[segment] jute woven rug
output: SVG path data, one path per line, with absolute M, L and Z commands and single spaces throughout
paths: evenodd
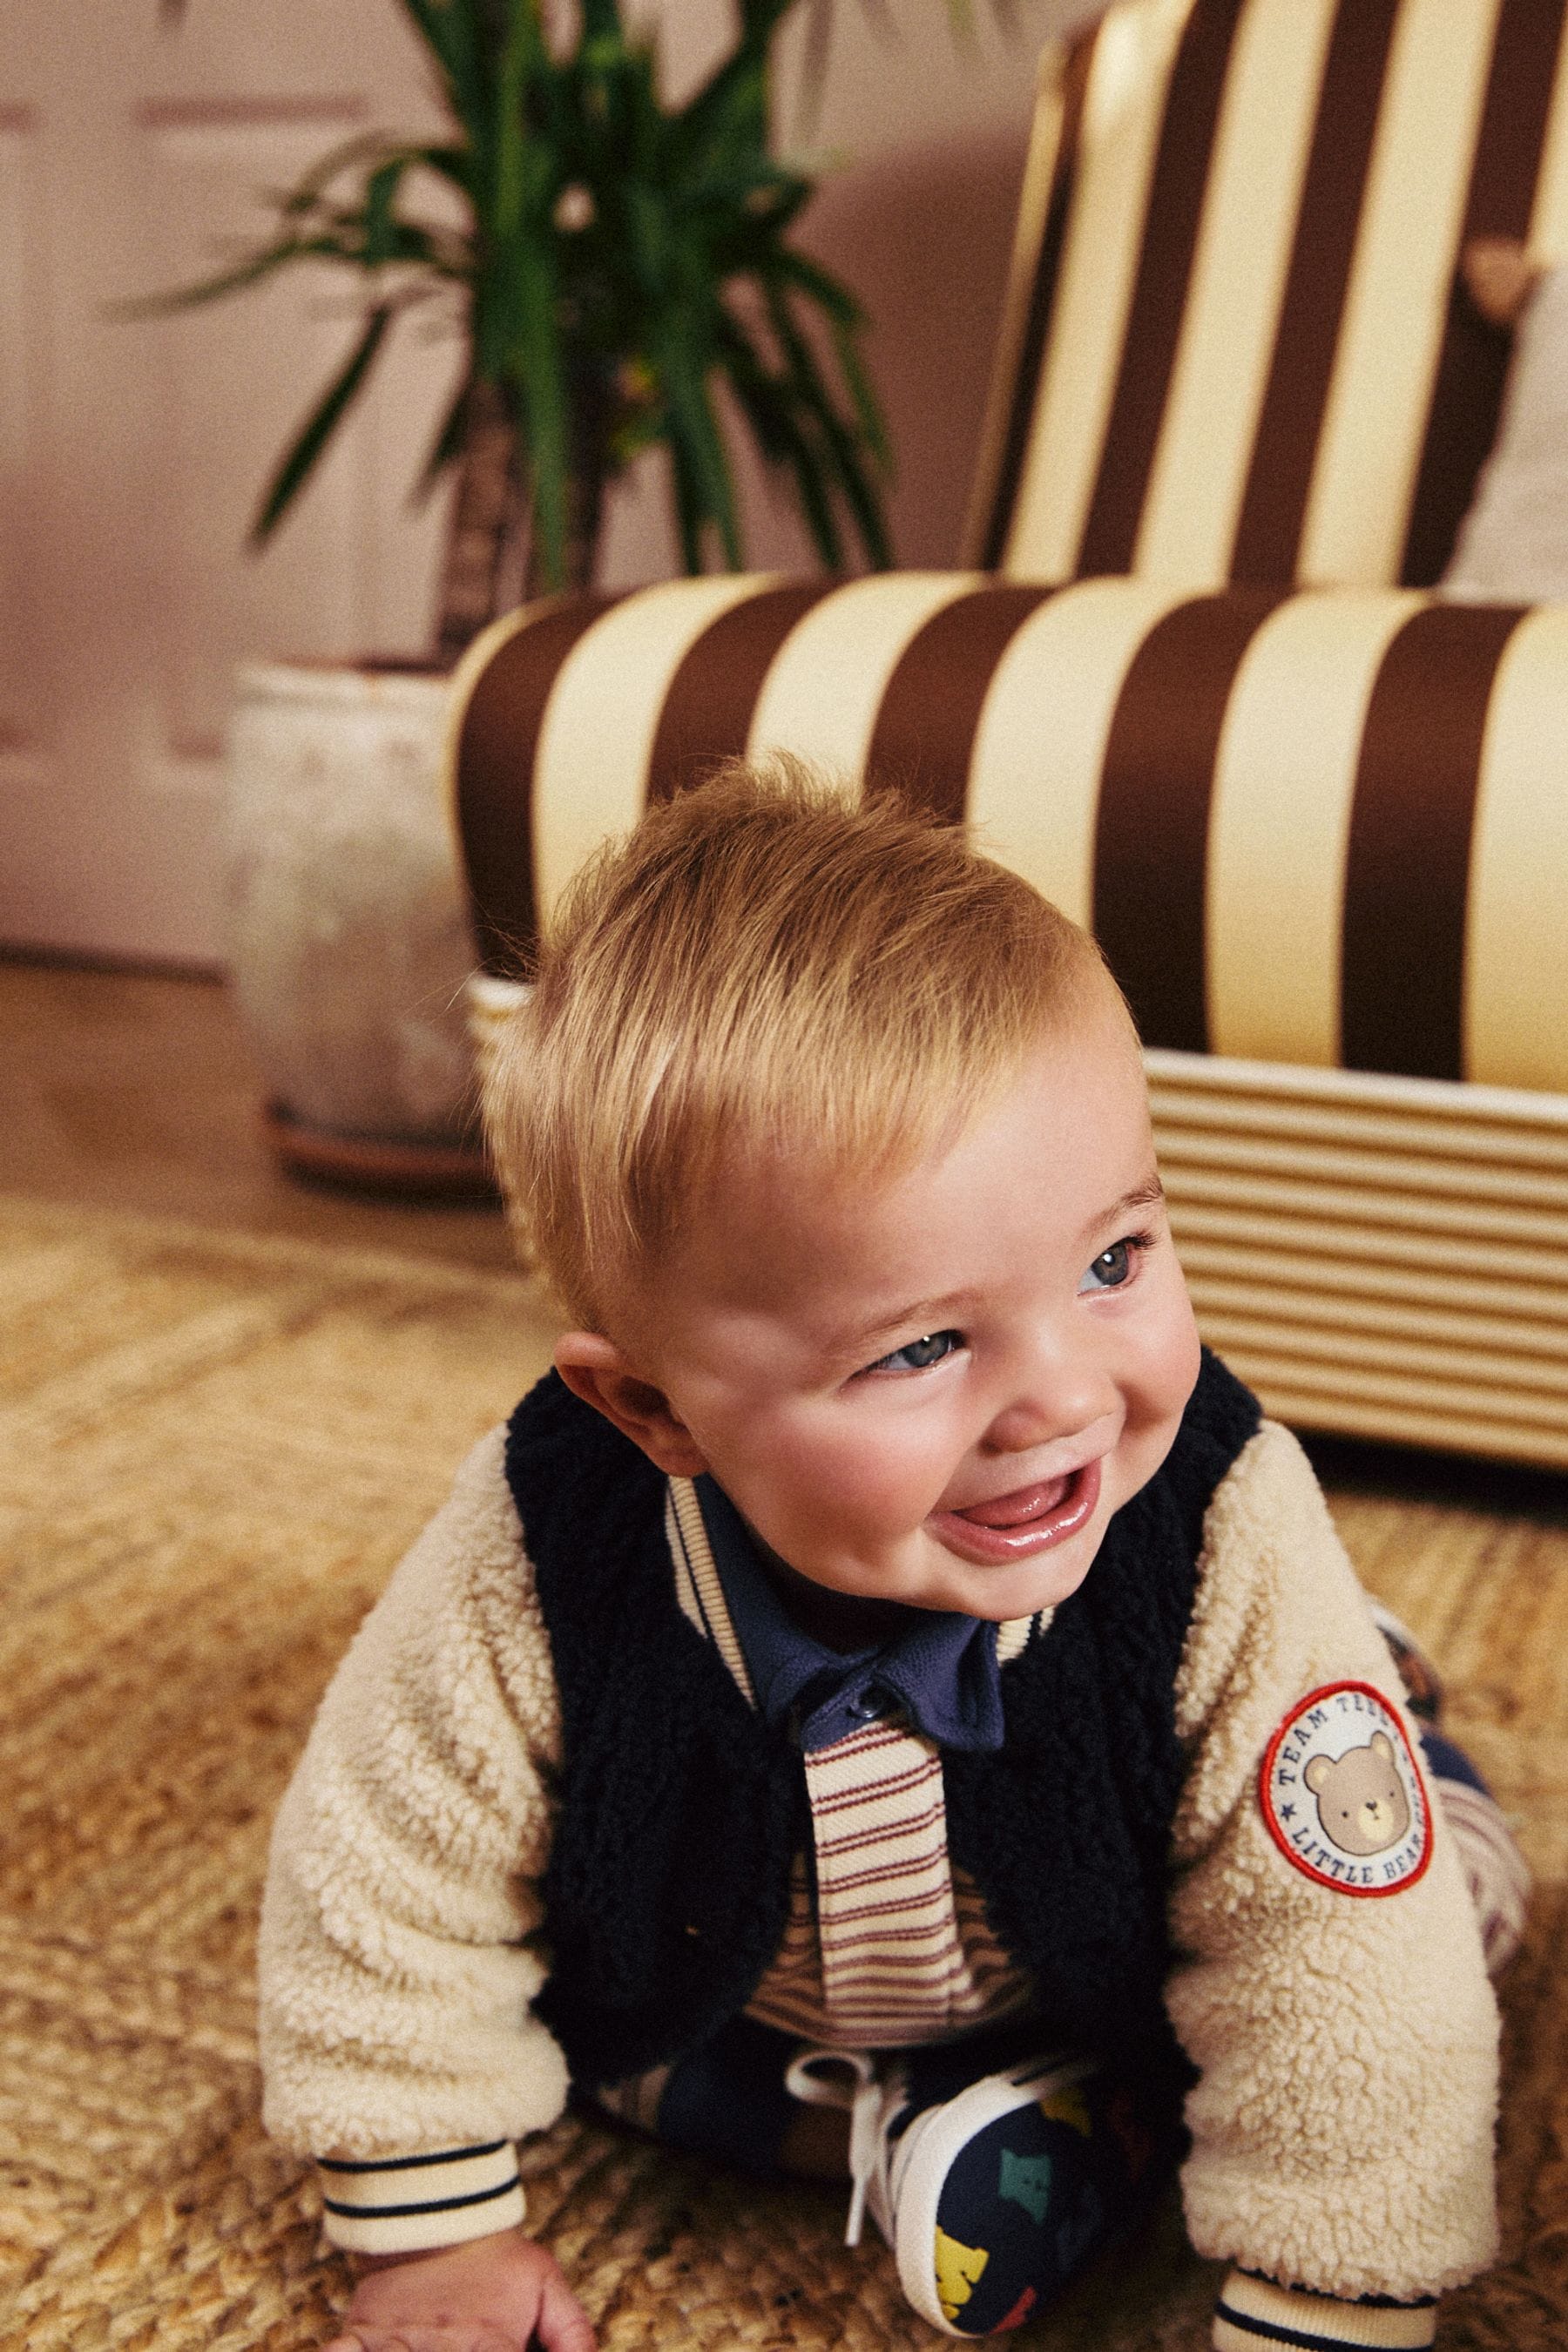
M 349 2284 L 340 2262 L 319 2252 L 314 2188 L 259 2132 L 251 2013 L 253 1926 L 269 1818 L 325 1679 L 354 1625 L 473 1438 L 504 1412 L 545 1361 L 548 1335 L 523 1282 L 0 1202 L 0 2347 L 300 2352 L 325 2340 Z M 1544 1486 L 1509 1512 L 1342 1489 L 1335 1505 L 1363 1577 L 1426 1637 L 1455 1688 L 1454 1722 L 1517 1815 L 1540 1883 L 1531 1940 L 1505 1985 L 1510 2056 L 1502 2135 L 1505 2262 L 1445 2307 L 1444 2345 L 1545 2350 L 1568 2344 L 1568 2003 L 1556 1963 L 1568 1875 L 1568 1515 Z M 571 2119 L 527 2153 L 531 2213 L 585 2299 L 605 2348 L 935 2347 L 901 2303 L 888 2255 L 839 2245 L 841 2200 L 826 2191 L 752 2189 Z M 1185 2251 L 1173 2201 L 1130 2255 L 1016 2341 L 1025 2352 L 1199 2352 L 1215 2276 Z

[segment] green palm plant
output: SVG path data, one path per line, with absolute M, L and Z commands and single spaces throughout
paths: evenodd
M 645 446 L 666 447 L 682 554 L 689 572 L 743 561 L 734 480 L 715 393 L 721 384 L 770 468 L 791 484 L 822 562 L 839 567 L 851 535 L 873 568 L 890 560 L 881 494 L 890 466 L 885 427 L 860 355 L 864 315 L 849 289 L 790 241 L 814 177 L 769 154 L 770 70 L 776 34 L 798 0 L 738 0 L 732 47 L 684 105 L 660 103 L 652 44 L 626 29 L 617 0 L 583 0 L 570 46 L 552 45 L 542 0 L 397 0 L 431 59 L 448 128 L 431 141 L 365 134 L 331 151 L 277 199 L 271 233 L 215 276 L 134 308 L 143 311 L 211 302 L 305 262 L 340 264 L 361 281 L 364 312 L 352 350 L 287 448 L 258 511 L 252 536 L 265 541 L 296 499 L 401 320 L 419 312 L 456 331 L 467 354 L 457 393 L 423 468 L 421 486 L 458 474 L 437 605 L 437 654 L 449 661 L 494 614 L 522 547 L 524 593 L 588 583 L 607 482 Z

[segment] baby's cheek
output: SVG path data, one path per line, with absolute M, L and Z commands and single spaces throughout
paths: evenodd
M 900 1532 L 920 1524 L 939 1501 L 942 1483 L 931 1446 L 910 1438 L 858 1444 L 836 1450 L 831 1464 L 820 1464 L 813 1489 L 822 1509 L 872 1535 Z
M 1185 1284 L 1176 1273 L 1171 1293 L 1146 1352 L 1141 1419 L 1150 1423 L 1178 1422 L 1197 1382 L 1201 1367 L 1201 1343 Z
M 1127 1415 L 1118 1457 L 1119 1481 L 1118 1507 L 1154 1476 L 1168 1454 L 1201 1370 L 1201 1342 L 1183 1289 L 1179 1310 L 1167 1318 L 1156 1344 L 1146 1351 L 1137 1379 L 1125 1387 Z

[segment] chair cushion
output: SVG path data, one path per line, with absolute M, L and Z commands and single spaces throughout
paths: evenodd
M 711 761 L 777 745 L 814 760 L 858 790 L 900 789 L 942 821 L 968 820 L 981 843 L 1099 936 L 1151 1046 L 1286 1063 L 1568 1092 L 1568 928 L 1561 919 L 1561 877 L 1568 868 L 1568 609 L 1451 605 L 1409 592 L 1233 590 L 1197 597 L 1133 578 L 1034 588 L 958 574 L 897 574 L 835 587 L 758 578 L 666 583 L 562 628 L 559 606 L 525 613 L 479 678 L 459 729 L 458 803 L 489 968 L 523 971 L 537 922 L 595 841 L 631 824 L 647 801 L 695 782 Z

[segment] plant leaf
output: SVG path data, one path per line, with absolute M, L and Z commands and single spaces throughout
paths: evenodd
M 405 13 L 434 59 L 456 112 L 472 134 L 481 124 L 484 109 L 484 82 L 472 0 L 400 0 Z
M 289 189 L 275 197 L 279 213 L 286 217 L 309 213 L 322 198 L 333 180 L 359 163 L 403 162 L 411 167 L 425 167 L 469 194 L 472 175 L 470 152 L 465 144 L 448 140 L 423 141 L 390 140 L 384 132 L 363 132 L 327 152 L 300 175 Z
M 683 148 L 689 152 L 724 131 L 744 134 L 748 146 L 763 149 L 767 133 L 767 53 L 765 40 L 744 36 L 731 56 L 722 60 L 674 119 Z
M 358 258 L 331 237 L 290 237 L 250 255 L 228 269 L 189 287 L 119 301 L 107 307 L 110 316 L 129 320 L 159 316 L 206 304 L 259 282 L 278 269 L 299 259 L 314 257 L 342 262 Z
M 672 448 L 679 449 L 685 466 L 698 521 L 711 521 L 718 530 L 726 562 L 731 570 L 741 567 L 742 552 L 730 467 L 704 381 L 704 370 L 689 318 L 679 311 L 668 318 L 654 348 L 656 371 L 666 400 Z M 700 550 L 694 562 L 689 544 L 686 550 L 689 571 L 701 569 Z
M 540 538 L 546 583 L 554 589 L 564 584 L 567 477 L 572 456 L 565 357 L 560 328 L 553 256 L 543 239 L 524 237 L 517 240 L 508 256 L 513 287 L 504 373 L 519 401 L 529 462 L 533 523 Z
M 384 154 L 389 145 L 383 133 L 364 131 L 333 145 L 314 160 L 277 200 L 279 214 L 286 218 L 307 213 L 315 205 L 333 180 L 355 164 Z
M 329 386 L 285 455 L 257 514 L 250 534 L 254 545 L 265 544 L 302 486 L 343 415 L 361 389 L 394 315 L 389 305 L 378 305 L 371 313 L 349 359 Z
M 808 409 L 821 430 L 870 563 L 878 570 L 888 568 L 892 557 L 879 495 L 865 470 L 854 431 L 839 416 L 807 341 L 790 313 L 785 297 L 778 288 L 764 289 L 770 320 L 779 341 L 797 397 Z
M 544 55 L 535 0 L 506 0 L 506 30 L 495 75 L 491 118 L 493 168 L 489 227 L 497 246 L 504 246 L 515 237 L 522 223 L 525 174 L 523 156 L 526 132 L 527 96 Z
M 728 332 L 721 337 L 721 363 L 766 460 L 772 465 L 786 467 L 792 475 L 816 551 L 827 569 L 842 569 L 842 541 L 834 518 L 822 458 L 795 419 L 785 389 L 769 373 L 736 320 L 727 317 Z
M 382 163 L 367 177 L 363 205 L 364 242 L 363 257 L 366 268 L 374 268 L 395 257 L 396 247 L 396 225 L 394 218 L 394 204 L 406 164 L 402 158 L 395 157 Z
M 451 401 L 427 452 L 410 495 L 410 505 L 422 506 L 434 491 L 443 472 L 458 458 L 462 449 L 468 405 L 472 379 L 465 374 Z
M 846 284 L 795 247 L 782 247 L 775 257 L 775 275 L 788 279 L 812 297 L 826 313 L 848 326 L 858 329 L 868 323 L 866 311 Z
M 700 503 L 693 483 L 684 442 L 667 431 L 667 437 L 684 566 L 688 575 L 699 575 L 703 568 L 700 531 Z
M 582 0 L 583 47 L 601 43 L 620 45 L 623 36 L 618 0 Z
M 880 404 L 865 366 L 854 331 L 835 318 L 828 324 L 837 362 L 849 393 L 860 435 L 871 457 L 885 476 L 890 477 L 893 470 L 893 453 Z

